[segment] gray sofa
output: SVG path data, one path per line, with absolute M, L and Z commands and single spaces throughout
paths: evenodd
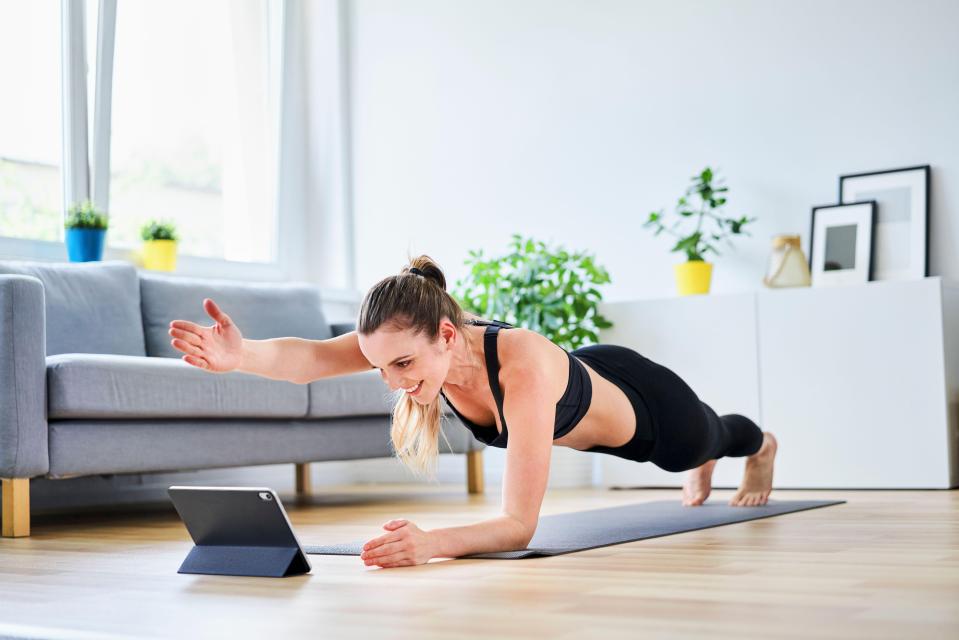
M 352 330 L 352 323 L 328 324 L 318 287 L 303 283 L 243 283 L 140 271 L 127 262 L 55 263 L 0 261 L 0 477 L 2 481 L 2 536 L 29 536 L 29 481 L 33 477 L 64 478 L 97 474 L 145 473 L 287 463 L 295 463 L 297 492 L 309 493 L 308 462 L 392 456 L 388 430 L 394 398 L 376 370 L 299 384 L 236 372 L 213 374 L 189 365 L 172 346 L 166 329 L 173 318 L 213 324 L 202 308 L 203 297 L 212 297 L 250 339 L 292 336 L 321 340 Z M 467 453 L 468 492 L 482 492 L 481 444 L 468 435 L 444 402 L 444 411 L 451 417 L 440 440 L 441 453 Z

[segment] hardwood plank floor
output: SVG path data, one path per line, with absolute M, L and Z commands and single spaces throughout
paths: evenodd
M 658 638 L 959 638 L 959 494 L 955 491 L 819 491 L 775 490 L 770 499 L 845 499 L 846 504 L 547 558 L 520 560 L 434 560 L 425 565 L 395 569 L 367 568 L 358 557 L 310 556 L 312 573 L 283 579 L 176 574 L 176 570 L 193 544 L 171 505 L 34 515 L 31 538 L 0 540 L 0 637 L 43 638 L 242 638 L 251 637 L 382 638 Z M 470 496 L 461 485 L 373 485 L 313 488 L 314 494 L 298 503 L 292 494 L 280 494 L 302 543 L 323 544 L 375 537 L 386 520 L 403 516 L 425 529 L 469 523 L 498 514 L 498 487 Z M 550 489 L 542 514 L 680 497 L 679 490 Z M 728 500 L 732 490 L 715 490 L 709 500 Z

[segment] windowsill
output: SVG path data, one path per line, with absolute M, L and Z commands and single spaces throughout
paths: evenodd
M 176 271 L 163 275 L 249 281 L 276 282 L 290 281 L 287 267 L 278 263 L 250 263 L 178 254 Z M 0 236 L 0 260 L 20 260 L 46 262 L 68 262 L 66 246 L 61 242 L 4 237 Z M 119 260 L 129 262 L 139 270 L 144 270 L 136 249 L 104 247 L 103 260 Z M 350 302 L 359 304 L 362 297 L 360 292 L 348 289 L 337 289 L 323 287 L 323 299 L 332 302 Z

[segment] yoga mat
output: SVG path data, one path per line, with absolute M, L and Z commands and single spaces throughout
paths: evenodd
M 551 556 L 638 540 L 770 517 L 805 510 L 845 503 L 845 500 L 769 500 L 766 505 L 734 507 L 724 503 L 707 503 L 693 507 L 684 507 L 679 499 L 648 502 L 598 509 L 542 516 L 539 520 L 536 531 L 527 549 L 467 555 L 459 558 L 512 559 Z M 329 545 L 303 545 L 306 554 L 329 555 L 360 555 L 365 540 L 348 543 Z

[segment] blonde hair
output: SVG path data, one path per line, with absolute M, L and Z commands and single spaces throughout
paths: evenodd
M 357 332 L 369 336 L 384 324 L 399 331 L 411 329 L 415 335 L 423 334 L 434 343 L 439 335 L 439 324 L 444 315 L 453 323 L 469 343 L 470 339 L 464 325 L 465 314 L 458 302 L 447 293 L 445 276 L 436 262 L 424 254 L 411 259 L 399 274 L 384 278 L 371 287 L 361 303 L 356 325 Z M 415 474 L 434 479 L 443 414 L 439 395 L 426 406 L 418 403 L 400 389 L 391 416 L 390 438 L 395 455 Z M 414 268 L 423 273 L 410 272 Z

